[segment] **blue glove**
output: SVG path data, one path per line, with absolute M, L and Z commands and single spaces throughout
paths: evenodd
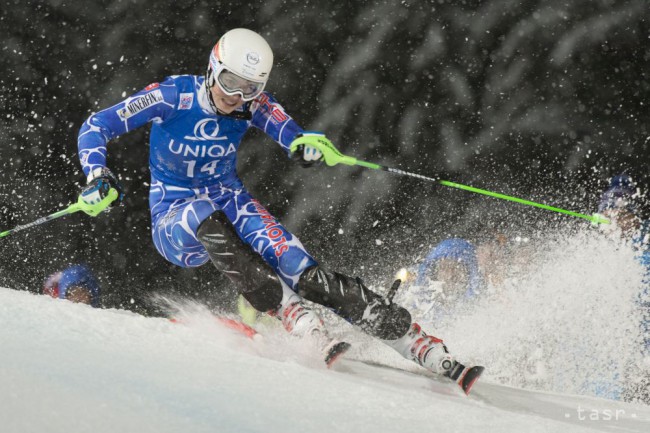
M 96 204 L 106 197 L 111 188 L 116 190 L 118 193 L 118 198 L 113 201 L 110 205 L 112 207 L 120 204 L 123 202 L 124 196 L 123 187 L 116 177 L 109 169 L 104 167 L 92 173 L 89 177 L 88 184 L 82 188 L 80 195 L 81 199 L 88 204 Z

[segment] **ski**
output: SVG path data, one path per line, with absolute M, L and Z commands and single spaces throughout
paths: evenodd
M 238 320 L 226 317 L 220 316 L 214 316 L 215 321 L 229 329 L 236 331 L 236 332 L 245 336 L 250 339 L 254 339 L 257 337 L 262 336 L 254 328 Z M 183 320 L 175 318 L 169 318 L 169 322 L 180 324 L 184 324 Z
M 225 317 L 214 316 L 216 320 L 223 325 L 228 328 L 238 332 L 244 335 L 250 339 L 254 339 L 259 336 L 261 336 L 256 329 L 246 324 L 241 321 Z
M 482 366 L 478 366 L 466 367 L 457 362 L 452 370 L 455 378 L 453 378 L 448 374 L 440 375 L 424 368 L 416 370 L 407 369 L 389 365 L 379 362 L 360 359 L 350 359 L 348 361 L 362 363 L 374 367 L 398 371 L 419 376 L 442 383 L 446 383 L 451 385 L 451 382 L 455 382 L 456 386 L 460 387 L 465 395 L 469 395 L 473 386 L 486 368 Z
M 324 352 L 325 356 L 324 361 L 329 369 L 342 355 L 348 351 L 351 346 L 349 343 L 340 341 L 342 342 L 333 341 L 334 344 L 327 348 Z
M 477 366 L 467 367 L 460 363 L 456 362 L 454 366 L 446 376 L 458 384 L 466 395 L 469 395 L 472 388 L 475 383 L 479 378 L 485 369 L 483 366 Z
M 469 395 L 470 391 L 474 384 L 479 378 L 482 374 L 486 367 L 480 366 L 472 366 L 474 367 L 467 368 L 465 373 L 460 384 L 462 388 L 466 395 Z

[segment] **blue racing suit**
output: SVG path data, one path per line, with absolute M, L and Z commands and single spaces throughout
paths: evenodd
M 237 151 L 244 135 L 251 126 L 259 128 L 276 141 L 289 154 L 289 144 L 302 130 L 269 93 L 265 92 L 239 110 L 250 110 L 253 117 L 249 120 L 215 114 L 209 103 L 203 77 L 190 75 L 170 76 L 164 82 L 151 84 L 118 104 L 90 116 L 80 129 L 78 140 L 79 155 L 82 167 L 87 176 L 106 165 L 106 145 L 109 140 L 151 122 L 149 167 L 151 172 L 151 184 L 149 198 L 154 244 L 161 255 L 174 264 L 185 267 L 199 266 L 209 261 L 208 253 L 197 238 L 196 233 L 200 223 L 216 211 L 222 211 L 233 225 L 241 239 L 257 252 L 291 288 L 295 289 L 299 276 L 304 270 L 317 264 L 298 239 L 279 223 L 244 187 L 236 172 Z

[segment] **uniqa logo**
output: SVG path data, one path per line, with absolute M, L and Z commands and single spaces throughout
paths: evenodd
M 194 136 L 185 135 L 184 139 L 189 140 L 196 141 L 223 140 L 227 140 L 227 136 L 218 136 L 219 132 L 219 125 L 217 119 L 205 118 L 195 124 L 194 131 L 193 130 Z
M 229 144 L 227 150 L 223 145 L 215 144 L 209 146 L 196 144 L 197 145 L 191 145 L 180 142 L 176 142 L 172 139 L 169 143 L 168 148 L 173 154 L 182 155 L 185 157 L 205 158 L 207 156 L 213 158 L 219 158 L 236 152 L 236 147 L 231 143 Z
M 254 52 L 248 52 L 246 58 L 249 64 L 255 65 L 258 64 L 260 60 L 259 55 L 258 53 Z

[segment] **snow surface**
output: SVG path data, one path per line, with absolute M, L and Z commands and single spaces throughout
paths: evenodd
M 180 312 L 185 324 L 178 325 L 161 318 L 148 318 L 121 310 L 96 310 L 87 306 L 2 288 L 0 291 L 0 432 L 195 432 L 484 432 L 650 432 L 650 407 L 588 397 L 517 389 L 482 381 L 477 384 L 471 397 L 464 396 L 454 384 L 387 367 L 372 366 L 349 359 L 341 360 L 333 370 L 327 370 L 305 345 L 269 328 L 262 340 L 250 341 L 217 325 L 207 312 L 190 305 Z M 365 350 L 365 360 L 396 365 L 381 347 Z M 360 357 L 358 351 L 349 355 Z

